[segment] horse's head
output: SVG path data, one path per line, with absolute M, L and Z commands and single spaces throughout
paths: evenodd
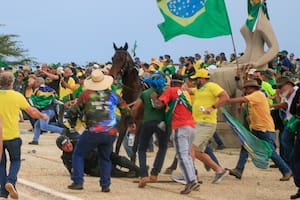
M 118 48 L 113 42 L 113 46 L 115 50 L 115 53 L 113 57 L 112 58 L 112 67 L 110 71 L 110 75 L 114 77 L 112 78 L 117 78 L 118 75 L 122 75 L 125 70 L 130 67 L 133 67 L 134 65 L 133 59 L 131 57 L 127 50 L 128 48 L 128 46 L 127 41 L 124 46 L 123 48 L 122 46 Z

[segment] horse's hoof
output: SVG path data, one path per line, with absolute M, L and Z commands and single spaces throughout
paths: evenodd
M 172 173 L 174 170 L 170 168 L 167 168 L 164 173 L 165 174 L 172 174 Z

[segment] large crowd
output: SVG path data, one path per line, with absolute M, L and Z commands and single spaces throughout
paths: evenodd
M 242 97 L 230 98 L 225 88 L 210 80 L 210 71 L 225 67 L 229 63 L 237 64 L 239 55 L 231 54 L 228 60 L 224 52 L 217 55 L 206 52 L 202 59 L 200 54 L 178 58 L 178 63 L 168 55 L 150 58 L 150 62 L 143 62 L 138 57 L 134 58 L 135 68 L 139 76 L 149 85 L 149 89 L 144 90 L 131 108 L 120 98 L 122 85 L 121 80 L 114 80 L 109 74 L 112 65 L 111 61 L 105 64 L 91 63 L 85 66 L 80 66 L 73 63 L 63 64 L 43 64 L 39 66 L 22 65 L 14 68 L 0 61 L 0 120 L 3 139 L 3 151 L 0 166 L 0 196 L 5 198 L 9 195 L 13 198 L 19 198 L 15 186 L 18 172 L 21 164 L 20 153 L 21 139 L 17 123 L 29 119 L 34 133 L 30 145 L 39 145 L 40 135 L 47 130 L 61 135 L 56 142 L 58 147 L 63 151 L 62 160 L 69 171 L 73 182 L 67 188 L 79 190 L 83 189 L 84 173 L 99 176 L 102 192 L 110 192 L 110 176 L 140 176 L 138 187 L 144 188 L 149 181 L 156 182 L 163 165 L 170 139 L 176 151 L 173 165 L 165 172 L 170 174 L 178 162 L 181 169 L 181 175 L 171 179 L 185 183 L 185 188 L 179 193 L 186 194 L 200 189 L 197 170 L 194 164 L 196 158 L 204 163 L 207 170 L 212 169 L 216 172 L 212 183 L 217 184 L 228 174 L 241 180 L 248 156 L 247 150 L 242 146 L 237 166 L 233 169 L 224 169 L 210 147 L 210 139 L 217 138 L 217 109 L 228 103 L 238 103 L 243 116 L 243 125 L 256 137 L 267 142 L 272 150 L 271 160 L 275 163 L 269 167 L 279 168 L 282 175 L 279 181 L 288 181 L 292 176 L 299 191 L 291 199 L 300 198 L 300 161 L 299 157 L 300 139 L 297 135 L 299 131 L 299 102 L 300 58 L 294 59 L 295 55 L 284 50 L 268 64 L 265 70 L 258 70 L 249 64 L 243 68 L 244 76 L 236 75 L 237 86 L 244 92 Z M 118 132 L 117 124 L 121 116 L 126 118 L 128 127 L 123 144 L 129 157 L 132 157 L 133 140 L 136 129 L 135 119 L 139 116 L 139 109 L 143 109 L 143 121 L 139 130 L 138 146 L 139 168 L 127 159 L 112 152 L 112 148 Z M 153 149 L 153 134 L 158 148 L 152 169 L 147 166 L 147 151 Z M 78 121 L 84 124 L 85 130 L 80 134 L 74 134 Z M 9 154 L 11 164 L 9 173 L 6 172 L 6 150 Z M 129 169 L 128 173 L 119 170 L 115 165 L 124 166 Z M 276 147 L 276 132 L 279 133 L 279 147 Z M 224 144 L 220 141 L 220 148 L 224 148 Z M 279 148 L 279 155 L 275 150 Z M 92 166 L 88 170 L 86 166 Z

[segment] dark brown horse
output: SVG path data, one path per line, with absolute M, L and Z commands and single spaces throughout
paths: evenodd
M 122 94 L 121 96 L 126 102 L 131 107 L 139 97 L 144 88 L 144 86 L 140 79 L 139 75 L 132 58 L 128 52 L 128 44 L 125 42 L 125 46 L 119 48 L 114 44 L 115 53 L 112 59 L 112 67 L 110 71 L 110 75 L 116 80 L 121 79 L 122 90 Z M 125 119 L 121 117 L 119 135 L 116 146 L 116 153 L 119 153 L 122 142 L 126 132 L 127 127 L 127 123 Z M 134 156 L 130 159 L 135 163 L 138 142 L 139 136 L 139 131 L 141 123 L 142 117 L 142 111 L 141 111 L 138 118 L 134 119 L 136 124 L 136 134 L 133 149 Z

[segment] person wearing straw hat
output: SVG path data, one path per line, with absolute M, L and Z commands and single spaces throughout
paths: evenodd
M 243 87 L 246 94 L 246 96 L 229 99 L 227 102 L 230 103 L 248 103 L 249 109 L 248 119 L 251 133 L 260 139 L 268 142 L 273 151 L 271 157 L 272 161 L 278 166 L 283 176 L 280 179 L 280 181 L 287 181 L 291 178 L 292 174 L 291 170 L 284 160 L 278 155 L 275 149 L 275 140 L 276 136 L 275 131 L 275 126 L 272 118 L 270 112 L 269 107 L 268 100 L 264 93 L 260 89 L 261 87 L 256 80 L 246 80 Z M 230 170 L 230 175 L 234 176 L 238 179 L 241 179 L 248 157 L 248 152 L 242 146 L 240 153 L 239 160 L 235 168 Z
M 288 122 L 294 117 L 291 113 L 291 105 L 299 87 L 295 85 L 293 81 L 290 78 L 282 76 L 276 80 L 276 88 L 277 88 L 280 95 L 283 99 L 283 102 L 271 106 L 274 108 L 279 109 L 284 109 L 286 115 L 284 120 L 284 126 L 285 124 L 283 131 L 279 133 L 280 150 L 280 154 L 283 159 L 289 164 L 290 164 L 291 160 L 291 155 L 293 148 L 295 133 L 290 131 L 288 128 Z
M 70 108 L 70 115 L 75 116 L 82 112 L 86 122 L 86 129 L 79 138 L 78 143 L 74 151 L 72 162 L 73 171 L 71 177 L 73 183 L 67 187 L 73 190 L 83 190 L 84 162 L 84 158 L 92 149 L 97 148 L 99 159 L 101 164 L 100 168 L 101 172 L 100 180 L 101 192 L 109 192 L 111 183 L 110 174 L 112 167 L 110 158 L 117 131 L 115 127 L 116 123 L 115 109 L 118 107 L 123 115 L 127 118 L 131 117 L 131 112 L 126 104 L 117 94 L 110 90 L 109 90 L 113 82 L 113 78 L 111 76 L 105 75 L 99 69 L 95 69 L 91 74 L 84 82 L 84 86 L 86 90 L 81 93 L 75 105 Z

